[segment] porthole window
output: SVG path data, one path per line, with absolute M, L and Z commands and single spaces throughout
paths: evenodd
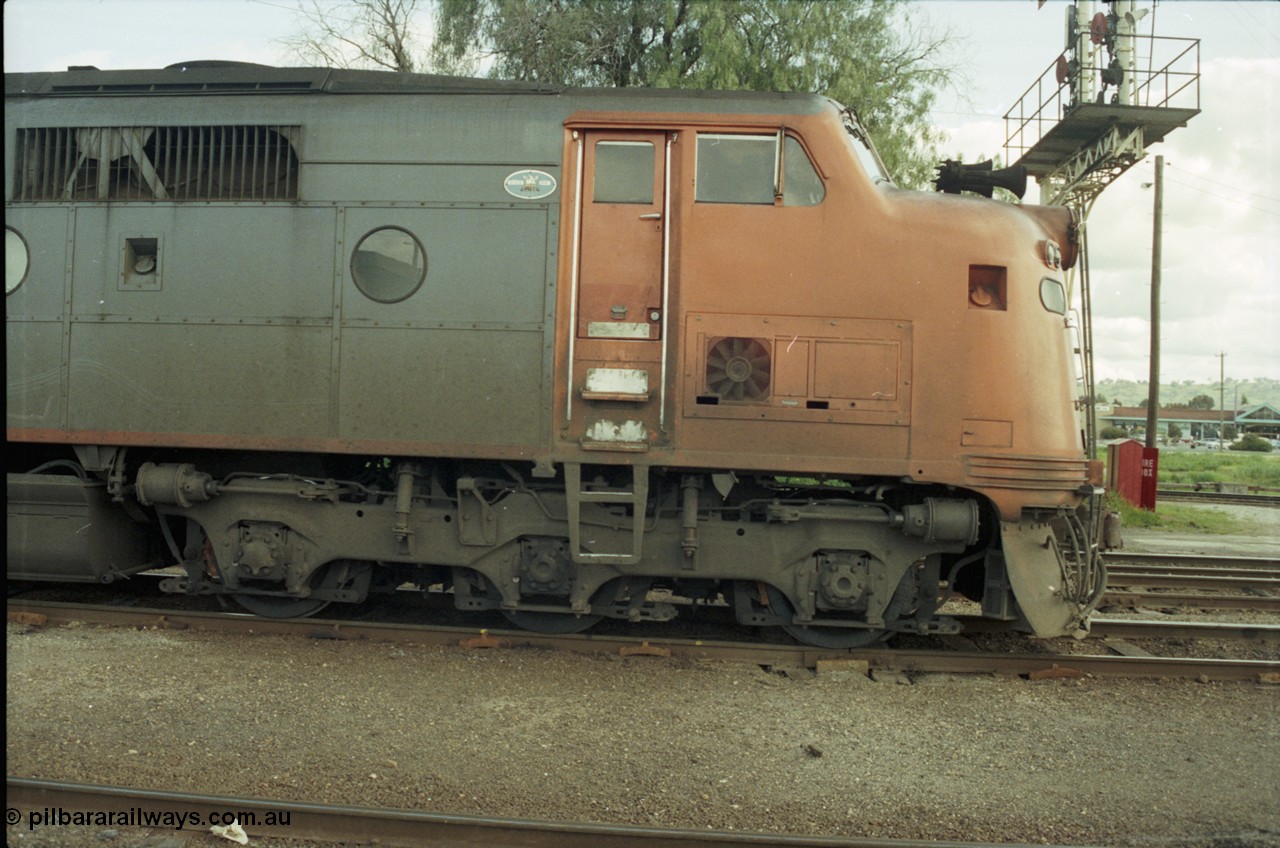
M 5 251 L 6 295 L 18 289 L 25 280 L 30 264 L 29 250 L 23 237 L 14 229 L 6 226 Z
M 426 252 L 416 237 L 408 231 L 398 227 L 383 227 L 368 233 L 356 245 L 351 258 L 351 271 L 354 282 L 360 291 L 372 300 L 383 303 L 395 303 L 405 300 L 418 290 L 426 278 L 427 268 Z

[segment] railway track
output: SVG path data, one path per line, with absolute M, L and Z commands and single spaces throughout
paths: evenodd
M 1104 556 L 1108 569 L 1128 569 L 1134 566 L 1178 566 L 1194 568 L 1205 574 L 1212 574 L 1224 569 L 1235 569 L 1253 571 L 1270 571 L 1280 575 L 1280 558 L 1268 557 L 1224 556 L 1215 556 L 1192 554 L 1141 553 L 1119 550 L 1107 552 Z
M 1280 611 L 1280 561 L 1266 558 L 1236 558 L 1122 554 L 1108 557 L 1108 590 L 1103 603 L 1115 606 L 1182 606 L 1200 609 L 1227 609 L 1269 611 Z
M 1121 651 L 1119 655 L 1059 653 L 1009 653 L 996 651 L 883 648 L 834 651 L 807 646 L 686 639 L 647 639 L 587 634 L 541 634 L 519 631 L 313 619 L 266 619 L 245 614 L 196 612 L 9 600 L 9 620 L 38 625 L 77 622 L 145 629 L 227 632 L 249 635 L 288 635 L 314 639 L 369 640 L 486 649 L 535 647 L 626 656 L 673 657 L 748 662 L 767 667 L 862 671 L 869 670 L 946 673 L 992 673 L 1040 679 L 1046 677 L 1153 677 L 1229 681 L 1280 680 L 1280 661 L 1151 656 L 1143 651 Z M 1280 625 L 1217 625 L 1197 623 L 1185 631 L 1166 621 L 1160 635 L 1145 622 L 1102 619 L 1099 634 L 1113 640 L 1180 637 L 1280 641 Z
M 1157 501 L 1209 504 L 1220 504 L 1271 507 L 1280 507 L 1280 497 L 1273 495 L 1218 492 L 1201 492 L 1195 491 L 1158 489 L 1156 495 Z
M 727 832 L 591 823 L 575 823 L 444 814 L 412 810 L 328 805 L 61 782 L 9 776 L 6 785 L 9 823 L 18 824 L 12 817 L 63 811 L 157 817 L 182 815 L 201 824 L 189 830 L 208 832 L 208 822 L 234 814 L 249 836 L 320 840 L 327 844 L 438 845 L 453 848 L 653 848 L 756 848 L 761 845 L 793 848 L 995 848 L 995 843 L 877 839 L 854 837 Z M 1002 842 L 1000 848 L 1030 848 Z

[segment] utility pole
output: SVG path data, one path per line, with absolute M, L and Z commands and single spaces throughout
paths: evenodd
M 1156 448 L 1159 410 L 1159 386 L 1160 372 L 1159 365 L 1160 343 L 1160 294 L 1161 280 L 1163 173 L 1164 155 L 1157 155 L 1155 160 L 1153 246 L 1152 255 L 1149 386 L 1145 446 L 1149 448 Z
M 1225 408 L 1224 404 L 1225 384 L 1225 352 L 1221 352 L 1217 355 L 1220 360 L 1220 425 L 1218 443 L 1219 450 L 1223 450 L 1225 438 Z

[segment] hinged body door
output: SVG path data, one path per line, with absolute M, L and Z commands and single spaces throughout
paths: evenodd
M 581 173 L 576 265 L 570 353 L 569 397 L 564 434 L 587 450 L 642 451 L 665 439 L 663 418 L 668 267 L 670 180 L 669 135 L 661 131 L 587 130 L 579 134 Z

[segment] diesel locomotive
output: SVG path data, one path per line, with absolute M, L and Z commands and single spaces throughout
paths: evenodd
M 1071 210 L 895 188 L 853 110 L 810 94 L 590 89 L 394 73 L 195 62 L 154 70 L 6 74 L 5 120 L 8 574 L 11 579 L 109 582 L 168 565 L 167 591 L 227 596 L 258 615 L 297 616 L 404 587 L 444 589 L 462 610 L 498 610 L 517 626 L 547 632 L 581 631 L 604 617 L 665 621 L 690 604 L 728 604 L 744 626 L 782 626 L 803 642 L 833 649 L 863 645 L 896 633 L 956 633 L 963 624 L 940 608 L 963 595 L 987 617 L 1045 637 L 1082 632 L 1105 584 L 1099 551 L 1099 465 L 1086 455 L 1066 274 L 1079 252 Z

